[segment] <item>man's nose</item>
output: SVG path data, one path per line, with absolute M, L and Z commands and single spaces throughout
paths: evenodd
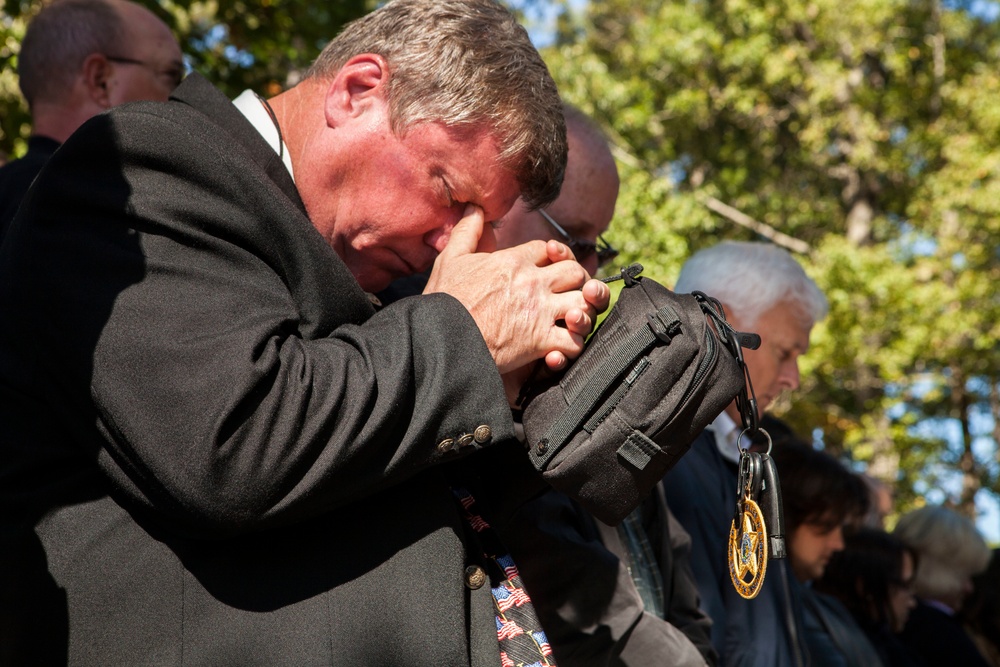
M 797 356 L 784 362 L 779 372 L 779 380 L 782 387 L 793 391 L 799 388 L 800 384 L 800 375 Z
M 440 254 L 446 247 L 452 231 L 454 224 L 450 224 L 445 226 L 436 228 L 424 236 L 424 240 L 426 244 L 434 248 Z
M 432 247 L 440 254 L 447 245 L 453 230 L 461 219 L 461 214 L 456 214 L 440 221 L 438 225 L 424 235 L 424 242 L 428 245 Z
M 843 538 L 843 528 L 840 525 L 831 532 L 831 546 L 834 551 L 838 552 L 843 550 L 845 546 Z

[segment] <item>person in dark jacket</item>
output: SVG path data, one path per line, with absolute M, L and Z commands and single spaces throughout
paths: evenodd
M 901 635 L 903 643 L 922 658 L 927 667 L 943 667 L 947 665 L 962 665 L 966 667 L 987 667 L 988 663 L 964 628 L 957 614 L 962 608 L 966 597 L 972 592 L 972 577 L 986 569 L 990 556 L 989 548 L 971 520 L 944 506 L 925 506 L 908 512 L 901 517 L 892 533 L 916 552 L 918 560 L 914 584 L 917 600 Z
M 729 533 L 736 507 L 738 447 L 749 447 L 749 439 L 740 435 L 740 417 L 734 402 L 699 437 L 663 480 L 667 503 L 692 538 L 691 560 L 702 608 L 712 620 L 712 640 L 724 666 L 804 667 L 806 658 L 802 637 L 801 607 L 785 559 L 770 562 L 758 596 L 752 600 L 743 599 L 734 588 L 728 567 Z M 678 292 L 703 291 L 721 301 L 731 324 L 738 330 L 760 333 L 762 340 L 759 350 L 744 353 L 757 398 L 760 414 L 783 392 L 799 387 L 798 357 L 807 351 L 812 325 L 826 315 L 826 298 L 789 252 L 771 244 L 725 242 L 698 252 L 685 262 L 675 288 Z
M 344 28 L 297 86 L 267 101 L 247 93 L 238 106 L 196 73 L 188 76 L 168 102 L 121 105 L 86 122 L 53 156 L 28 193 L 0 251 L 0 512 L 0 649 L 7 664 L 137 665 L 498 665 L 502 639 L 536 637 L 514 623 L 498 629 L 484 558 L 451 483 L 453 467 L 472 460 L 491 473 L 476 498 L 500 523 L 533 491 L 534 473 L 515 437 L 510 402 L 538 359 L 556 368 L 578 354 L 598 312 L 608 305 L 608 286 L 590 280 L 565 243 L 541 241 L 495 252 L 491 227 L 519 197 L 539 207 L 556 198 L 565 168 L 566 139 L 560 99 L 543 61 L 510 11 L 492 0 L 396 0 Z M 377 310 L 371 295 L 394 278 L 433 267 L 426 293 Z M 549 648 L 537 639 L 539 662 Z
M 802 602 L 805 641 L 813 667 L 845 667 L 877 664 L 879 659 L 875 650 L 849 612 L 838 600 L 814 589 L 813 583 L 822 576 L 831 558 L 844 548 L 844 533 L 847 527 L 857 524 L 869 509 L 870 494 L 866 483 L 833 457 L 796 438 L 787 438 L 774 443 L 772 454 L 780 479 L 784 512 L 788 559 Z
M 833 555 L 821 578 L 814 583 L 815 589 L 839 600 L 852 616 L 878 653 L 881 664 L 887 667 L 920 667 L 924 661 L 900 641 L 899 634 L 903 629 L 915 604 L 913 591 L 917 559 L 916 552 L 880 528 L 861 527 L 846 534 L 843 550 Z
M 139 100 L 165 101 L 183 77 L 184 65 L 177 40 L 166 25 L 146 8 L 125 0 L 58 0 L 44 6 L 29 24 L 18 55 L 19 85 L 32 115 L 33 126 L 26 155 L 0 167 L 0 241 L 32 181 L 57 148 L 87 119 L 116 105 Z

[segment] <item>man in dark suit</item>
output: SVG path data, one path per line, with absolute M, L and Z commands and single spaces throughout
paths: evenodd
M 452 468 L 473 461 L 481 479 L 464 476 L 499 525 L 537 481 L 515 437 L 509 401 L 537 359 L 556 369 L 582 350 L 584 337 L 609 296 L 560 243 L 540 241 L 489 254 L 495 242 L 490 227 L 519 198 L 540 206 L 556 197 L 565 165 L 565 133 L 558 95 L 543 63 L 510 12 L 490 0 L 397 0 L 350 25 L 331 43 L 299 85 L 268 102 L 234 105 L 197 74 L 187 78 L 167 104 L 128 105 L 91 120 L 66 142 L 32 186 L 0 255 L 0 412 L 5 433 L 0 445 L 0 651 L 9 663 L 345 665 L 496 665 L 500 659 L 493 603 L 481 561 L 452 491 Z M 426 292 L 376 311 L 369 293 L 434 264 Z
M 747 447 L 750 443 L 740 433 L 740 416 L 734 402 L 694 442 L 690 450 L 664 478 L 663 485 L 669 507 L 692 538 L 691 562 L 704 611 L 712 618 L 712 641 L 724 666 L 801 667 L 806 664 L 802 634 L 801 606 L 795 598 L 794 583 L 784 560 L 770 560 L 759 595 L 751 601 L 740 598 L 732 584 L 727 561 L 730 527 L 736 508 L 738 446 Z M 739 331 L 751 331 L 761 334 L 761 348 L 744 352 L 748 372 L 756 393 L 758 410 L 762 413 L 784 391 L 799 387 L 798 357 L 808 350 L 810 333 L 814 323 L 826 315 L 826 298 L 791 255 L 773 244 L 724 242 L 698 252 L 685 262 L 675 288 L 679 292 L 703 291 L 721 300 L 730 323 Z
M 165 101 L 184 75 L 184 66 L 179 45 L 168 27 L 146 8 L 125 0 L 58 0 L 43 8 L 28 26 L 18 57 L 19 85 L 32 113 L 33 129 L 25 156 L 0 168 L 0 241 L 32 181 L 58 146 L 87 119 L 116 105 L 139 100 Z

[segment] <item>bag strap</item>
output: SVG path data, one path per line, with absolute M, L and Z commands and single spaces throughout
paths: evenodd
M 724 310 L 719 300 L 699 291 L 691 292 L 700 302 L 703 310 L 713 321 L 720 340 L 734 357 L 745 379 L 735 399 L 743 429 L 752 439 L 759 430 L 757 403 L 750 376 L 742 352 L 743 348 L 754 350 L 759 348 L 762 339 L 755 333 L 738 331 L 726 320 Z

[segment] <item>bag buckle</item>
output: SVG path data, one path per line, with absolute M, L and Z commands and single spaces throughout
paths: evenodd
M 679 328 L 679 321 L 677 320 L 669 324 L 664 321 L 659 312 L 655 313 L 647 313 L 646 316 L 648 325 L 656 338 L 665 344 L 669 345 L 672 340 L 672 336 L 676 334 Z

